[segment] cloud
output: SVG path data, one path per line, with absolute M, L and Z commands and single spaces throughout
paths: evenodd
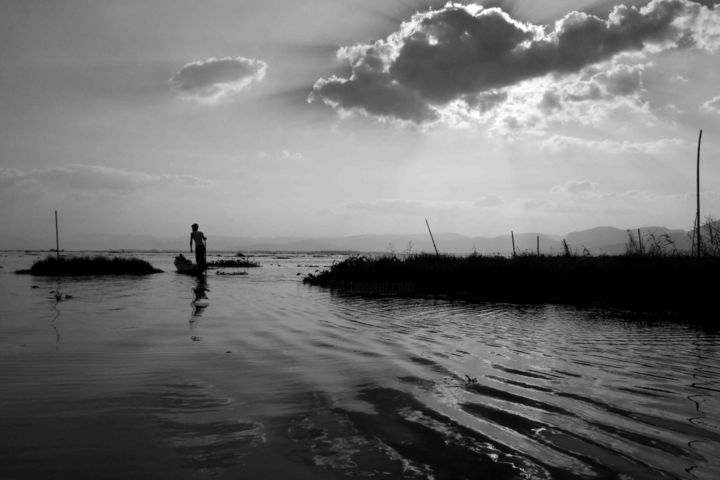
M 541 143 L 542 149 L 556 152 L 573 149 L 584 149 L 613 154 L 631 153 L 636 154 L 656 154 L 666 152 L 670 148 L 683 146 L 687 143 L 681 139 L 673 138 L 660 139 L 655 141 L 641 142 L 606 140 L 596 141 L 573 137 L 558 135 L 554 135 Z
M 555 186 L 550 190 L 555 193 L 563 193 L 571 195 L 579 195 L 597 193 L 599 190 L 599 184 L 597 183 L 586 180 L 580 181 L 569 181 L 562 185 Z
M 592 78 L 600 85 L 601 85 L 610 96 L 625 96 L 634 94 L 643 88 L 641 75 L 646 65 L 633 65 L 617 64 L 612 70 L 602 72 L 597 74 Z
M 644 98 L 646 93 L 641 75 L 650 64 L 627 65 L 628 58 L 619 58 L 587 68 L 576 74 L 569 74 L 562 77 L 550 76 L 529 80 L 503 90 L 504 97 L 492 106 L 491 110 L 474 109 L 466 103 L 455 102 L 444 108 L 443 119 L 447 124 L 458 125 L 467 122 L 486 125 L 489 135 L 499 135 L 511 140 L 520 131 L 525 136 L 545 136 L 552 125 L 570 124 L 596 127 L 608 121 L 620 124 L 649 124 L 655 117 L 648 101 Z
M 613 104 L 635 105 L 641 107 L 644 103 L 640 96 L 644 89 L 642 78 L 643 72 L 648 65 L 642 64 L 630 65 L 611 61 L 600 65 L 586 68 L 577 75 L 570 75 L 562 79 L 555 79 L 536 106 L 545 113 L 550 113 L 556 111 L 566 111 L 566 121 L 571 118 L 580 120 L 584 123 L 593 123 L 582 119 L 585 113 L 582 108 L 575 104 L 582 102 L 591 102 L 593 107 L 602 102 L 611 108 Z M 591 117 L 596 121 L 598 120 L 598 109 L 594 108 Z
M 261 151 L 257 152 L 257 158 L 264 160 L 302 160 L 305 156 L 300 152 L 295 152 L 287 150 L 282 150 L 275 152 Z
M 400 199 L 382 199 L 371 201 L 362 201 L 345 204 L 345 206 L 348 210 L 367 212 L 375 214 L 388 215 L 409 215 L 426 216 L 430 214 L 453 213 L 468 209 L 494 207 L 502 205 L 505 203 L 503 199 L 495 195 L 488 195 L 473 201 L 435 201 Z
M 280 158 L 284 160 L 302 160 L 303 158 L 303 154 L 299 152 L 293 152 L 286 150 L 281 150 L 280 154 Z
M 17 169 L 11 168 L 6 168 L 0 167 L 0 187 L 4 188 L 8 188 L 13 186 L 21 180 L 23 176 L 23 172 Z
M 667 49 L 696 47 L 713 52 L 720 48 L 720 17 L 717 12 L 689 0 L 653 0 L 645 7 L 617 6 L 606 19 L 574 11 L 551 26 L 546 27 L 518 21 L 499 9 L 449 3 L 445 7 L 417 14 L 401 25 L 398 31 L 373 43 L 344 47 L 337 51 L 338 58 L 350 65 L 352 72 L 348 78 L 333 77 L 317 80 L 308 101 L 322 101 L 344 115 L 355 113 L 416 123 L 428 123 L 443 118 L 443 110 L 461 101 L 466 108 L 488 108 L 482 101 L 474 106 L 471 100 L 487 92 L 495 92 L 495 105 L 502 100 L 501 91 L 526 81 L 550 75 L 559 76 L 573 74 L 627 52 L 655 52 Z M 640 70 L 628 68 L 597 79 L 587 90 L 578 92 L 581 98 L 589 99 L 600 93 L 600 83 L 607 94 L 626 95 L 640 88 Z M 550 94 L 545 101 L 546 108 L 554 108 L 553 98 Z
M 360 70 L 353 74 L 353 78 L 349 80 L 333 77 L 319 80 L 313 87 L 312 99 L 321 98 L 325 104 L 336 109 L 342 114 L 355 110 L 363 114 L 377 117 L 381 119 L 397 119 L 403 121 L 409 121 L 417 124 L 437 120 L 440 116 L 422 100 L 419 94 L 408 89 L 393 81 L 388 75 L 371 72 L 364 72 Z
M 479 207 L 494 207 L 504 205 L 505 201 L 500 197 L 496 195 L 487 195 L 478 199 L 474 202 L 474 206 Z
M 29 170 L 25 172 L 17 169 L 0 168 L 0 187 L 7 188 L 30 189 L 47 191 L 56 190 L 75 192 L 100 192 L 121 194 L 146 189 L 160 188 L 166 186 L 176 186 L 198 188 L 203 188 L 211 186 L 212 182 L 197 177 L 184 175 L 151 174 L 139 172 L 134 172 L 102 166 L 75 164 L 62 167 Z
M 267 64 L 260 60 L 241 57 L 225 57 L 219 59 L 215 58 L 189 63 L 184 66 L 169 80 L 170 88 L 182 96 L 204 103 L 215 103 L 224 98 L 238 93 L 247 88 L 254 82 L 260 83 L 266 74 Z
M 701 105 L 700 109 L 707 112 L 713 113 L 720 114 L 720 94 L 712 99 L 707 101 Z
M 555 186 L 548 192 L 517 199 L 515 203 L 522 211 L 533 210 L 536 215 L 548 223 L 555 222 L 560 215 L 566 223 L 570 219 L 576 226 L 584 224 L 588 227 L 606 224 L 618 226 L 619 217 L 624 217 L 623 223 L 637 225 L 667 225 L 668 220 L 682 229 L 684 220 L 693 221 L 688 213 L 693 211 L 694 192 L 666 192 L 642 190 L 612 191 L 603 191 L 598 183 L 587 180 L 573 180 Z M 703 194 L 703 200 L 706 205 L 718 205 L 716 195 Z
M 692 0 L 696 3 L 712 8 L 717 5 L 720 4 L 720 0 Z

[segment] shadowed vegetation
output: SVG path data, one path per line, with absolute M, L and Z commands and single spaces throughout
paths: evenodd
M 44 276 L 82 276 L 105 275 L 143 275 L 162 272 L 146 261 L 136 258 L 107 257 L 99 256 L 59 257 L 49 256 L 46 258 L 35 262 L 30 269 L 17 271 L 16 273 Z
M 447 255 L 414 254 L 402 259 L 392 256 L 375 257 L 355 256 L 333 265 L 327 270 L 304 277 L 304 283 L 344 290 L 349 285 L 364 285 L 369 292 L 373 284 L 413 285 L 403 290 L 414 295 L 439 295 L 476 301 L 486 301 L 528 303 L 563 303 L 633 307 L 637 306 L 666 309 L 691 307 L 698 303 L 706 305 L 714 301 L 714 278 L 720 267 L 720 257 L 697 258 L 678 255 L 654 255 L 586 256 L 564 255 L 553 256 L 521 255 L 513 257 L 471 255 L 463 257 Z
M 239 268 L 260 267 L 260 264 L 246 258 L 240 259 L 227 259 L 217 260 L 211 261 L 207 263 L 208 268 Z

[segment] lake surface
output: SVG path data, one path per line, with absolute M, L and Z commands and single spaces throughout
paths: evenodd
M 303 285 L 301 277 L 341 257 L 302 255 L 256 256 L 263 267 L 243 270 L 248 275 L 208 275 L 206 281 L 174 273 L 172 253 L 136 253 L 166 272 L 144 277 L 61 279 L 14 275 L 15 269 L 28 268 L 39 255 L 0 251 L 0 479 L 152 479 L 306 479 L 374 478 L 385 479 L 555 479 L 594 478 L 605 479 L 720 478 L 720 332 L 701 329 L 680 319 L 609 310 L 591 310 L 566 307 L 475 304 L 433 299 L 365 298 Z

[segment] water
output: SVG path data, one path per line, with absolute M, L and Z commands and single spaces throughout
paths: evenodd
M 336 257 L 297 255 L 256 257 L 263 266 L 240 275 L 208 275 L 206 282 L 174 273 L 171 253 L 140 254 L 166 273 L 140 278 L 47 279 L 13 274 L 14 269 L 29 267 L 38 255 L 0 252 L 0 447 L 0 479 L 84 478 L 103 479 L 152 478 L 337 479 L 341 478 L 434 479 L 598 478 L 602 479 L 720 478 L 720 333 L 699 329 L 684 321 L 623 312 L 551 306 L 478 305 L 431 299 L 362 298 L 303 285 L 301 276 L 331 263 Z

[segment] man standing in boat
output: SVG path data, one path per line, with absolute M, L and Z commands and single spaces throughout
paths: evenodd
M 198 272 L 203 272 L 207 269 L 206 262 L 206 238 L 202 232 L 198 230 L 199 227 L 197 223 L 192 224 L 192 230 L 190 238 L 190 252 L 193 252 L 193 240 L 195 243 L 195 255 Z

